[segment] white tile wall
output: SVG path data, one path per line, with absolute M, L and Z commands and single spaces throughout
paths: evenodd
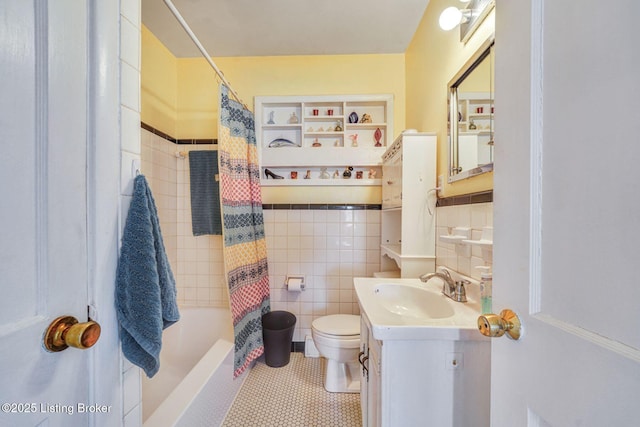
M 436 208 L 436 230 L 437 236 L 451 234 L 451 229 L 455 227 L 471 227 L 471 240 L 479 240 L 484 226 L 493 227 L 493 203 L 488 203 L 482 203 L 440 207 Z M 436 238 L 436 264 L 448 267 L 460 273 L 476 279 L 480 279 L 480 271 L 474 267 L 478 266 L 492 266 L 492 255 L 483 254 L 480 247 L 462 248 L 455 244 L 442 242 Z
M 370 276 L 379 269 L 380 210 L 264 210 L 269 266 L 272 310 L 288 310 L 297 316 L 297 321 L 293 341 L 304 341 L 305 336 L 311 334 L 311 322 L 317 317 L 330 314 L 360 314 L 353 286 L 353 277 Z M 286 275 L 305 275 L 306 289 L 302 292 L 289 292 L 286 288 Z M 365 229 L 373 235 L 367 239 Z
M 139 160 L 141 151 L 139 126 L 140 108 L 140 33 L 141 29 L 140 14 L 140 0 L 120 0 L 120 50 L 119 54 L 120 64 L 120 145 L 122 153 L 121 172 L 121 229 L 122 229 L 132 194 L 132 185 L 131 164 L 133 160 Z M 122 355 L 122 380 L 123 404 L 122 425 L 129 427 L 142 426 L 142 400 L 140 375 L 141 370 L 127 361 Z

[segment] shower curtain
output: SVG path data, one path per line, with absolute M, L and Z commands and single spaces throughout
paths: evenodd
M 264 352 L 261 316 L 270 311 L 269 285 L 262 205 L 254 119 L 253 113 L 229 97 L 229 89 L 221 83 L 220 88 L 220 98 L 218 144 L 219 169 L 224 241 L 224 259 L 229 291 L 235 338 L 234 377 L 239 375 L 257 358 Z

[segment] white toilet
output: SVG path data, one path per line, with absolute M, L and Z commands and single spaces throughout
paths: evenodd
M 315 319 L 312 323 L 312 337 L 319 354 L 327 359 L 324 382 L 325 389 L 330 392 L 347 393 L 360 393 L 360 377 L 358 359 L 360 344 L 360 317 L 356 315 L 337 314 L 325 316 Z

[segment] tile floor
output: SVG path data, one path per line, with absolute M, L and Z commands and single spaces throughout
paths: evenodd
M 264 362 L 264 358 L 260 358 L 250 372 L 224 422 L 222 427 L 358 427 L 362 426 L 360 407 L 360 394 L 332 393 L 326 392 L 322 384 L 323 358 L 305 358 L 303 353 L 292 353 L 289 364 L 280 368 L 270 368 Z

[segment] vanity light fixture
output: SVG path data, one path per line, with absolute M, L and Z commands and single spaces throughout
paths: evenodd
M 495 0 L 458 0 L 464 4 L 463 9 L 453 6 L 444 9 L 439 18 L 439 24 L 442 30 L 448 31 L 454 29 L 456 26 L 460 26 L 460 41 L 465 44 L 484 19 L 495 6 Z
M 443 10 L 439 18 L 439 25 L 442 30 L 447 31 L 451 30 L 457 26 L 461 23 L 468 22 L 471 15 L 471 9 L 465 9 L 461 10 L 454 6 L 452 6 Z

